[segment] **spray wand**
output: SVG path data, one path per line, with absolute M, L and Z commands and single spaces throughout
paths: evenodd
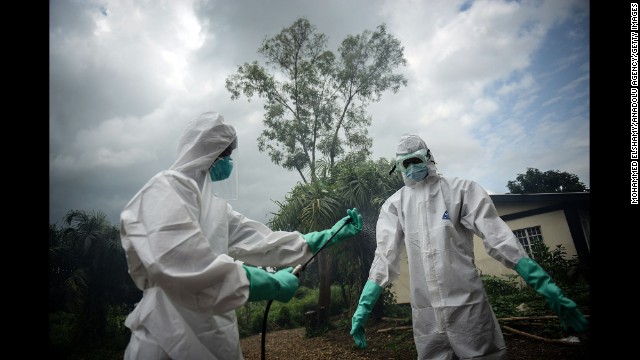
M 305 270 L 307 266 L 331 241 L 340 231 L 342 228 L 353 221 L 352 218 L 348 218 L 340 227 L 318 250 L 312 257 L 303 264 L 299 264 L 292 270 L 292 274 L 300 278 L 300 273 Z M 265 351 L 266 337 L 267 325 L 268 313 L 272 303 L 273 299 L 268 301 L 266 307 L 263 319 L 262 335 L 261 344 L 261 359 L 265 360 Z

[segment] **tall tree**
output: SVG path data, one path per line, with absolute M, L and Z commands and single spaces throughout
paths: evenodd
M 264 129 L 258 139 L 258 150 L 268 153 L 273 162 L 289 170 L 295 170 L 309 187 L 302 187 L 296 191 L 305 195 L 298 199 L 307 199 L 309 204 L 300 204 L 308 210 L 299 213 L 303 218 L 292 220 L 291 224 L 302 225 L 301 231 L 318 231 L 331 225 L 344 215 L 344 208 L 338 211 L 328 180 L 337 160 L 352 152 L 363 158 L 369 156 L 372 141 L 368 134 L 371 118 L 365 111 L 368 105 L 381 99 L 382 93 L 388 90 L 395 92 L 407 84 L 406 77 L 394 71 L 400 66 L 405 66 L 404 49 L 396 38 L 388 33 L 384 24 L 378 26 L 374 32 L 367 30 L 358 35 L 345 37 L 338 49 L 337 55 L 327 49 L 327 36 L 321 33 L 305 18 L 299 18 L 292 25 L 273 37 L 265 39 L 257 52 L 265 58 L 265 67 L 256 61 L 245 63 L 226 79 L 226 87 L 234 100 L 243 95 L 249 100 L 255 95 L 265 100 Z M 323 253 L 318 255 L 320 286 L 319 307 L 330 308 L 330 258 Z M 332 211 L 325 211 L 324 206 Z
M 526 174 L 518 174 L 515 180 L 508 181 L 507 186 L 511 194 L 547 193 L 568 192 L 585 192 L 589 191 L 585 184 L 579 181 L 579 176 L 565 172 L 561 172 L 557 170 L 550 170 L 542 172 L 535 168 L 527 168 Z
M 381 99 L 382 93 L 387 90 L 395 92 L 408 82 L 403 75 L 394 72 L 397 67 L 407 65 L 403 53 L 404 49 L 396 38 L 386 32 L 386 27 L 383 23 L 373 32 L 367 30 L 357 36 L 346 36 L 338 50 L 338 56 L 326 49 L 327 36 L 316 32 L 316 28 L 305 18 L 300 18 L 277 35 L 264 41 L 258 51 L 266 60 L 266 64 L 273 73 L 256 61 L 244 64 L 226 80 L 226 88 L 230 91 L 232 99 L 237 99 L 243 94 L 250 100 L 255 95 L 265 99 L 264 129 L 258 139 L 258 150 L 269 154 L 273 162 L 289 170 L 296 170 L 305 183 L 315 181 L 318 174 L 318 161 L 324 157 L 330 171 L 338 157 L 344 155 L 348 149 L 368 154 L 372 142 L 367 132 L 372 119 L 365 112 L 366 106 Z

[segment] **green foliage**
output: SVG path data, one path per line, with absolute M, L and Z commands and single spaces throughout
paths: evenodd
M 238 322 L 240 337 L 244 337 L 259 333 L 262 331 L 262 327 L 264 312 L 267 302 L 265 301 L 260 301 L 256 302 L 248 302 L 244 305 L 236 309 L 236 314 Z
M 304 287 L 300 287 L 293 298 L 288 303 L 272 302 L 268 315 L 267 331 L 275 331 L 283 329 L 302 327 L 306 327 L 308 321 L 306 313 L 313 311 L 317 311 L 317 298 L 319 294 L 319 289 L 312 289 Z M 267 301 L 261 301 L 259 302 L 249 302 L 236 310 L 239 326 L 240 337 L 245 337 L 257 334 L 262 331 L 264 315 L 266 309 Z M 331 315 L 347 314 L 349 312 L 342 299 L 341 290 L 339 286 L 331 286 L 332 305 L 330 311 Z M 326 324 L 322 327 L 309 329 L 307 336 L 315 336 L 320 334 L 330 328 L 330 324 Z
M 331 170 L 337 159 L 350 152 L 367 156 L 372 143 L 367 131 L 372 119 L 365 110 L 370 103 L 379 101 L 383 92 L 390 90 L 394 93 L 407 84 L 406 77 L 394 71 L 400 66 L 405 66 L 404 49 L 395 37 L 387 33 L 385 24 L 380 25 L 373 31 L 366 30 L 355 36 L 349 35 L 344 39 L 336 53 L 327 50 L 327 35 L 320 33 L 306 18 L 299 18 L 289 27 L 272 37 L 264 40 L 257 53 L 265 59 L 263 66 L 256 61 L 245 63 L 226 79 L 226 87 L 234 100 L 243 95 L 250 101 L 254 95 L 265 99 L 264 129 L 258 139 L 258 150 L 269 154 L 272 162 L 289 170 L 297 170 L 304 183 L 308 183 L 305 173 L 315 182 L 318 176 Z M 326 171 L 320 170 L 323 160 Z
M 281 328 L 290 328 L 294 327 L 295 324 L 293 323 L 291 313 L 288 307 L 280 307 L 278 314 L 277 313 L 276 324 Z
M 342 291 L 343 289 L 339 286 L 331 286 L 331 299 L 330 314 L 339 314 L 343 309 L 348 308 L 348 304 L 342 295 Z
M 73 341 L 72 341 L 75 334 L 78 321 L 78 315 L 73 313 L 63 312 L 49 313 L 49 338 L 50 350 L 53 352 L 54 358 L 61 358 L 63 354 L 68 354 L 72 349 Z
M 298 230 L 303 233 L 315 231 L 320 231 L 332 227 L 336 221 L 340 219 L 346 215 L 346 208 L 341 200 L 337 187 L 329 183 L 323 181 L 319 181 L 311 184 L 303 184 L 299 183 L 286 195 L 284 202 L 276 202 L 279 208 L 275 216 L 266 224 L 274 229 L 289 231 Z
M 89 212 L 73 210 L 67 213 L 61 227 L 49 225 L 49 320 L 51 351 L 61 358 L 77 359 L 86 358 L 87 354 L 100 353 L 99 358 L 92 355 L 91 359 L 102 358 L 106 359 L 115 354 L 115 358 L 121 358 L 131 333 L 124 325 L 124 319 L 141 296 L 141 291 L 137 289 L 128 273 L 124 251 L 120 243 L 119 229 L 106 221 L 106 216 L 101 212 Z
M 102 338 L 84 342 L 80 342 L 76 341 L 77 331 L 79 327 L 80 315 L 62 311 L 49 314 L 49 358 L 58 359 L 80 360 L 85 359 L 108 360 L 122 359 L 123 353 L 129 341 L 131 333 L 124 325 L 124 320 L 128 312 L 126 309 L 117 307 L 109 307 L 104 335 Z
M 573 255 L 572 257 L 568 257 L 564 246 L 558 244 L 555 249 L 551 250 L 542 240 L 536 240 L 531 243 L 531 256 L 554 280 L 560 286 L 572 286 L 581 278 L 582 272 L 580 269 L 580 262 L 577 255 Z
M 411 324 L 411 318 L 412 314 L 411 305 L 409 304 L 403 304 L 391 303 L 389 304 L 385 304 L 384 311 L 384 315 L 391 318 L 398 319 L 404 319 L 407 323 Z
M 390 176 L 388 173 L 392 166 L 391 162 L 383 158 L 377 161 L 368 160 L 357 154 L 351 154 L 338 162 L 333 169 L 331 177 L 311 184 L 297 184 L 295 188 L 285 196 L 285 201 L 276 203 L 279 209 L 267 224 L 273 229 L 290 231 L 297 230 L 303 233 L 330 228 L 338 220 L 346 215 L 346 209 L 357 207 L 363 218 L 363 229 L 358 235 L 343 242 L 336 246 L 322 250 L 331 257 L 332 266 L 319 272 L 318 260 L 310 265 L 301 276 L 301 284 L 312 287 L 318 286 L 317 278 L 322 275 L 327 275 L 344 289 L 341 297 L 335 297 L 354 307 L 358 300 L 358 296 L 350 296 L 347 287 L 355 286 L 361 288 L 364 284 L 375 252 L 375 225 L 379 210 L 384 200 L 404 185 L 402 179 L 397 172 Z M 333 307 L 330 302 L 321 302 L 319 297 L 318 306 Z
M 526 174 L 518 174 L 515 181 L 513 180 L 508 181 L 507 187 L 512 194 L 548 193 L 567 192 L 585 192 L 589 191 L 585 184 L 579 181 L 579 176 L 565 172 L 561 172 L 557 170 L 549 170 L 543 173 L 535 168 L 527 168 Z
M 482 278 L 484 287 L 487 293 L 491 294 L 510 295 L 518 293 L 520 290 L 520 284 L 517 279 L 519 275 L 502 275 L 501 277 L 490 275 L 483 275 Z
M 377 216 L 380 208 L 386 199 L 404 185 L 401 175 L 397 171 L 391 175 L 387 174 L 393 165 L 393 162 L 383 158 L 376 161 L 361 158 L 355 155 L 351 155 L 346 157 L 337 164 L 333 170 L 334 177 L 334 181 L 337 185 L 342 198 L 348 199 L 363 212 L 369 212 L 373 213 Z
M 517 275 L 504 275 L 500 276 L 482 275 L 483 284 L 493 310 L 498 318 L 536 316 L 555 315 L 543 297 L 530 287 Z M 584 314 L 589 314 L 590 296 L 590 288 L 589 284 L 580 274 L 577 267 L 579 263 L 575 257 L 567 258 L 565 250 L 561 245 L 552 251 L 541 242 L 532 246 L 532 253 L 536 261 L 542 268 L 546 270 L 562 290 L 564 294 L 575 302 Z M 554 338 L 566 337 L 558 322 L 551 322 L 544 326 L 539 335 Z
M 495 313 L 498 318 L 514 316 L 526 316 L 543 313 L 547 312 L 546 304 L 543 298 L 539 295 L 534 290 L 520 282 L 518 275 L 505 275 L 499 276 L 483 275 L 482 280 L 490 302 Z M 518 307 L 525 303 L 524 311 L 518 310 Z
M 285 328 L 292 328 L 304 326 L 306 312 L 316 308 L 316 304 L 318 293 L 318 289 L 309 289 L 301 285 L 292 300 L 285 304 L 277 301 L 273 301 L 269 310 L 267 325 L 267 331 L 272 331 Z M 240 337 L 244 337 L 260 333 L 262 331 L 265 311 L 266 311 L 267 301 L 261 301 L 257 302 L 248 302 L 243 306 L 235 310 L 238 320 Z

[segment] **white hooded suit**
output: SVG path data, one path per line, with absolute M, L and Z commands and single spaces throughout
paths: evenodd
M 272 231 L 266 225 L 249 219 L 232 209 L 226 201 L 215 196 L 208 172 L 210 165 L 236 138 L 235 130 L 217 113 L 207 112 L 192 121 L 179 142 L 177 159 L 170 169 L 157 174 L 146 183 L 125 207 L 121 215 L 121 240 L 126 253 L 130 274 L 138 288 L 143 289 L 143 297 L 124 323 L 133 331 L 124 359 L 196 359 L 200 360 L 229 359 L 242 359 L 235 309 L 246 303 L 249 295 L 249 280 L 240 260 L 255 266 L 294 266 L 304 262 L 312 256 L 311 250 L 299 232 Z
M 488 254 L 509 268 L 514 268 L 519 259 L 528 255 L 510 229 L 499 217 L 491 199 L 485 190 L 475 182 L 456 178 L 442 177 L 436 173 L 435 161 L 431 153 L 428 177 L 416 183 L 402 174 L 406 185 L 388 198 L 381 208 L 376 228 L 377 246 L 369 275 L 370 280 L 383 287 L 397 278 L 400 273 L 399 262 L 403 247 L 407 250 L 410 281 L 410 293 L 414 337 L 419 359 L 506 359 L 506 349 L 500 327 L 488 301 L 480 276 L 474 264 L 473 235 L 481 236 Z M 423 140 L 413 135 L 402 136 L 397 154 L 407 154 L 427 147 Z

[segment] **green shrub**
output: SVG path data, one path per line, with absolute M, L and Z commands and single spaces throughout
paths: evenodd
M 345 300 L 342 295 L 342 289 L 338 286 L 331 286 L 331 308 L 330 315 L 336 315 L 341 313 L 342 309 L 343 309 L 349 306 L 345 302 Z
M 504 275 L 500 277 L 492 275 L 483 275 L 482 278 L 483 284 L 486 291 L 489 294 L 503 295 L 503 296 L 515 294 L 520 291 L 520 284 L 517 279 L 519 277 L 516 275 Z
M 563 245 L 557 245 L 554 250 L 550 250 L 550 248 L 540 240 L 532 241 L 531 247 L 532 257 L 554 280 L 561 288 L 567 287 L 571 287 L 574 283 L 582 280 L 582 273 L 585 269 L 581 269 L 579 258 L 575 255 L 568 257 Z
M 385 316 L 392 318 L 399 319 L 405 319 L 409 322 L 411 320 L 412 312 L 410 304 L 389 304 L 385 305 L 384 312 Z
M 49 338 L 50 350 L 52 354 L 55 354 L 54 358 L 63 358 L 63 354 L 70 352 L 73 347 L 73 342 L 75 331 L 76 331 L 77 315 L 72 313 L 62 312 L 56 312 L 58 313 L 49 314 Z
M 266 302 L 267 301 L 261 301 L 257 302 L 248 302 L 241 307 L 236 309 L 236 312 L 238 323 L 240 337 L 246 337 L 262 331 L 262 323 Z
M 282 328 L 290 328 L 294 327 L 294 325 L 289 308 L 283 306 L 282 308 L 281 306 L 277 315 L 276 321 L 275 321 L 278 326 Z
M 106 320 L 105 336 L 100 339 L 89 341 L 78 342 L 77 338 L 79 316 L 77 314 L 65 312 L 58 312 L 49 314 L 49 330 L 50 358 L 57 359 L 79 360 L 83 359 L 106 360 L 121 359 L 123 355 L 130 338 L 130 330 L 124 326 L 124 320 L 128 314 L 125 305 L 109 307 Z
M 528 285 L 522 281 L 519 275 L 509 275 L 497 276 L 483 275 L 482 280 L 493 310 L 498 318 L 556 315 L 547 303 L 545 298 Z M 590 287 L 587 281 L 580 275 L 579 263 L 576 257 L 567 258 L 564 249 L 561 245 L 552 251 L 542 243 L 537 243 L 532 252 L 536 262 L 545 269 L 567 297 L 575 301 L 584 314 L 589 314 L 590 296 Z M 540 326 L 538 335 L 553 338 L 565 337 L 559 322 L 555 321 Z
M 284 303 L 273 301 L 269 310 L 267 331 L 273 331 L 277 329 L 288 328 L 304 327 L 307 322 L 306 317 L 306 313 L 310 311 L 316 311 L 319 292 L 317 288 L 313 289 L 302 286 L 299 287 L 294 296 L 288 303 Z M 263 327 L 263 321 L 267 303 L 265 300 L 260 302 L 249 302 L 240 308 L 236 309 L 238 320 L 240 337 L 245 337 L 257 334 L 261 332 Z M 331 314 L 334 315 L 348 312 L 348 304 L 345 304 L 338 285 L 331 287 Z M 326 331 L 326 329 L 316 329 L 319 331 Z

